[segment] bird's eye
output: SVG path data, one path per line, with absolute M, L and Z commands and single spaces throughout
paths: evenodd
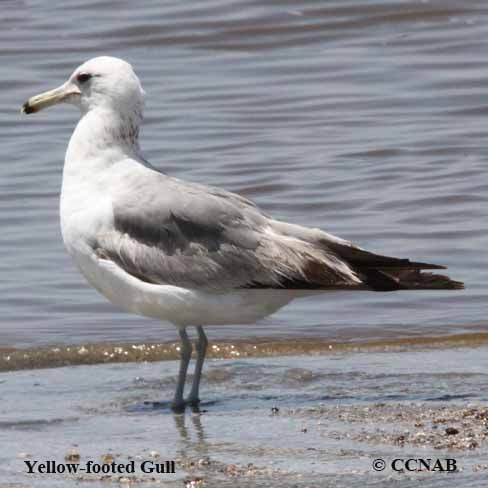
M 84 83 L 88 81 L 92 76 L 91 74 L 87 73 L 81 73 L 77 75 L 77 81 L 80 83 Z

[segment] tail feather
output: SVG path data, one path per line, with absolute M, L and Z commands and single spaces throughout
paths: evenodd
M 375 254 L 353 246 L 329 245 L 336 253 L 356 269 L 363 277 L 364 282 L 367 286 L 376 291 L 383 291 L 433 289 L 464 289 L 464 283 L 452 279 L 445 275 L 429 273 L 422 270 L 445 269 L 445 266 L 419 262 Z
M 365 282 L 369 287 L 375 291 L 419 290 L 436 289 L 448 289 L 455 290 L 464 289 L 464 283 L 452 279 L 445 275 L 423 272 L 417 269 L 413 270 L 391 271 L 387 272 L 379 270 L 360 269 L 360 271 L 365 277 Z

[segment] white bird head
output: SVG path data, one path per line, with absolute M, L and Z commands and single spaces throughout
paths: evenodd
M 89 60 L 78 67 L 64 84 L 57 88 L 32 97 L 23 105 L 22 112 L 26 114 L 35 113 L 45 108 L 62 102 L 71 104 L 79 107 L 83 114 L 95 109 L 107 110 L 118 113 L 122 116 L 136 114 L 142 117 L 144 94 L 141 84 L 131 65 L 125 61 L 115 57 L 101 56 Z

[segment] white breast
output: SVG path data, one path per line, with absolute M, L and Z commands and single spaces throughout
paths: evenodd
M 129 274 L 113 262 L 99 258 L 94 251 L 98 235 L 115 230 L 111 194 L 117 192 L 117 184 L 125 184 L 124 175 L 147 170 L 142 164 L 114 153 L 112 157 L 119 160 L 107 166 L 107 153 L 100 158 L 78 159 L 77 147 L 70 145 L 64 170 L 60 209 L 62 235 L 66 248 L 89 283 L 113 303 L 132 313 L 170 321 L 177 325 L 216 325 L 252 323 L 274 312 L 295 297 L 298 293 L 285 290 L 238 290 L 223 294 L 214 294 L 204 291 L 168 285 L 157 285 L 144 282 Z

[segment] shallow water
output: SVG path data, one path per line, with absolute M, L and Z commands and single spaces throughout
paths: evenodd
M 58 197 L 64 151 L 78 115 L 69 107 L 58 107 L 29 118 L 19 115 L 19 107 L 28 96 L 58 85 L 83 60 L 104 53 L 125 58 L 135 66 L 148 95 L 142 145 L 149 160 L 171 175 L 237 190 L 280 219 L 320 227 L 375 251 L 448 265 L 452 276 L 467 283 L 465 292 L 415 292 L 402 294 L 342 293 L 298 301 L 256 326 L 210 329 L 211 339 L 269 336 L 275 339 L 306 336 L 344 340 L 418 335 L 425 336 L 486 330 L 486 251 L 488 244 L 486 149 L 488 8 L 485 1 L 285 1 L 269 2 L 212 0 L 199 5 L 186 2 L 144 2 L 144 8 L 136 8 L 134 2 L 3 1 L 0 19 L 0 103 L 1 119 L 0 211 L 0 346 L 31 347 L 60 343 L 172 340 L 175 330 L 156 321 L 122 314 L 84 283 L 62 247 L 58 221 Z
M 111 454 L 119 463 L 134 460 L 139 465 L 144 460 L 180 460 L 175 475 L 157 476 L 155 483 L 141 484 L 151 476 L 137 472 L 140 483 L 134 482 L 131 486 L 183 486 L 182 479 L 204 478 L 207 486 L 280 486 L 300 488 L 315 486 L 392 486 L 392 475 L 398 486 L 418 486 L 419 478 L 424 486 L 482 486 L 486 479 L 488 442 L 482 433 L 480 445 L 473 449 L 434 448 L 431 443 L 397 445 L 391 442 L 389 435 L 411 435 L 413 439 L 431 427 L 420 416 L 430 409 L 437 409 L 434 417 L 441 442 L 446 442 L 445 428 L 454 425 L 441 419 L 459 408 L 486 408 L 488 404 L 487 348 L 480 348 L 372 354 L 336 354 L 320 356 L 210 361 L 204 378 L 202 414 L 173 415 L 168 408 L 176 379 L 176 364 L 172 362 L 84 366 L 1 373 L 2 399 L 0 410 L 0 446 L 1 486 L 69 487 L 73 486 L 102 487 L 108 485 L 95 476 L 77 480 L 65 475 L 26 475 L 25 460 L 55 460 L 61 463 L 72 450 L 79 454 L 81 466 L 90 460 L 101 462 L 102 455 Z M 371 464 L 375 458 L 393 459 L 397 457 L 455 458 L 463 471 L 446 477 L 444 473 L 395 473 L 388 469 L 381 473 L 372 471 Z M 483 419 L 468 426 L 466 415 L 454 424 L 462 430 L 457 440 L 483 427 Z M 249 474 L 249 462 L 257 469 L 256 474 Z M 478 472 L 476 465 L 486 466 Z

